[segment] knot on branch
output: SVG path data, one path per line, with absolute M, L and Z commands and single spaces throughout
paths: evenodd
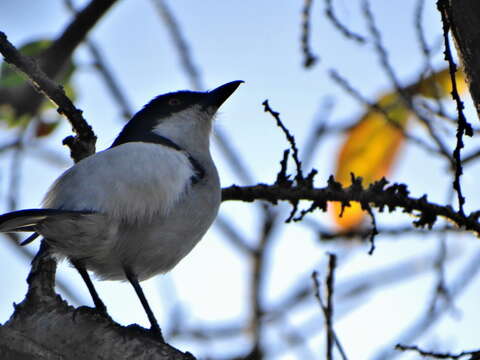
M 62 143 L 70 148 L 71 156 L 74 161 L 77 162 L 95 153 L 95 149 L 96 137 L 94 134 L 92 138 L 88 138 L 86 139 L 79 136 L 69 136 L 64 139 Z
M 428 203 L 427 195 L 423 195 L 418 201 L 421 206 L 425 208 L 421 211 L 419 219 L 413 222 L 414 226 L 417 227 L 428 227 L 428 229 L 431 229 L 436 221 L 437 220 L 437 216 L 434 212 L 429 210 L 427 206 L 428 206 L 429 202 Z

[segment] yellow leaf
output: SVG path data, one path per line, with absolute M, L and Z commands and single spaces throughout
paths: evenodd
M 406 125 L 409 114 L 396 94 L 388 94 L 380 99 L 379 105 L 387 111 L 391 122 L 387 121 L 382 113 L 373 110 L 366 113 L 354 127 L 350 130 L 338 156 L 337 167 L 334 178 L 345 186 L 350 185 L 352 172 L 357 176 L 363 176 L 364 184 L 368 184 L 386 175 L 392 166 L 404 139 L 402 130 Z M 336 223 L 342 229 L 350 229 L 359 225 L 365 215 L 359 204 L 351 202 L 350 207 L 344 209 L 343 216 L 338 216 L 341 210 L 341 204 L 336 202 L 331 209 Z
M 410 86 L 407 90 L 412 92 L 429 98 L 441 97 L 449 97 L 452 90 L 452 87 L 449 69 L 447 68 L 429 76 Z M 467 85 L 463 71 L 458 69 L 455 76 L 458 92 L 463 94 L 467 89 Z
M 351 173 L 362 177 L 364 186 L 378 180 L 389 173 L 401 148 L 404 141 L 403 131 L 408 125 L 410 114 L 409 110 L 396 92 L 392 92 L 381 96 L 377 102 L 378 106 L 388 114 L 388 119 L 379 111 L 370 109 L 363 114 L 357 123 L 348 133 L 337 158 L 335 177 L 343 186 L 349 186 L 351 182 Z M 448 67 L 405 88 L 411 95 L 420 95 L 426 97 L 438 97 L 442 98 L 449 97 L 452 88 Z M 357 227 L 362 221 L 365 214 L 359 203 L 354 202 L 344 209 L 343 216 L 339 217 L 341 210 L 341 204 L 336 202 L 329 208 L 335 221 L 341 230 L 348 230 Z M 456 73 L 457 90 L 461 93 L 465 92 L 467 88 L 463 72 L 459 69 Z

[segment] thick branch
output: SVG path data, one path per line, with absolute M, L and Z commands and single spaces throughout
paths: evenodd
M 391 212 L 398 208 L 407 213 L 414 213 L 419 218 L 414 222 L 414 226 L 433 226 L 438 216 L 446 218 L 460 227 L 474 232 L 480 238 L 480 224 L 478 220 L 480 213 L 476 212 L 472 213 L 468 216 L 463 215 L 455 211 L 450 205 L 443 206 L 428 201 L 426 195 L 420 198 L 410 197 L 406 185 L 402 184 L 393 184 L 387 187 L 388 181 L 383 179 L 372 184 L 367 188 L 363 188 L 358 177 L 354 185 L 344 188 L 331 177 L 326 188 L 316 188 L 259 184 L 252 186 L 240 187 L 235 185 L 222 189 L 222 201 L 237 200 L 251 202 L 257 200 L 264 200 L 275 204 L 281 200 L 290 202 L 294 204 L 300 200 L 312 200 L 318 209 L 326 209 L 326 201 L 339 201 L 345 206 L 349 206 L 350 201 L 365 203 L 382 211 L 386 208 Z

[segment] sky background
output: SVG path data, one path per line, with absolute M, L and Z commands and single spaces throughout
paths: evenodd
M 342 37 L 325 18 L 323 1 L 313 2 L 311 44 L 321 62 L 310 70 L 303 69 L 300 47 L 300 14 L 304 2 L 279 0 L 201 1 L 176 0 L 167 2 L 179 22 L 205 86 L 210 89 L 233 80 L 246 81 L 222 107 L 216 124 L 229 138 L 258 182 L 273 183 L 286 142 L 272 118 L 263 112 L 261 103 L 267 99 L 297 139 L 301 152 L 313 123 L 326 116 L 324 103 L 334 104 L 327 123 L 340 126 L 352 122 L 361 115 L 363 108 L 328 78 L 329 69 L 335 69 L 372 101 L 391 87 L 371 43 L 359 45 Z M 162 328 L 169 329 L 169 313 L 179 306 L 186 312 L 189 323 L 212 326 L 219 323 L 246 322 L 248 318 L 248 264 L 213 226 L 200 244 L 169 274 L 146 281 L 143 285 Z M 158 15 L 152 0 L 119 1 L 92 32 L 90 37 L 100 49 L 127 96 L 132 108 L 137 110 L 158 94 L 192 87 L 182 68 L 168 32 Z M 318 243 L 314 233 L 301 223 L 280 227 L 269 260 L 265 300 L 274 302 L 301 278 L 308 282 L 313 269 L 325 274 L 326 251 L 339 254 L 338 284 L 414 256 L 434 254 L 438 241 L 436 236 L 404 236 L 395 242 L 379 235 L 376 253 L 369 257 L 367 245 Z M 415 317 L 425 311 L 435 278 L 433 272 L 428 272 L 412 281 L 386 287 L 361 299 L 346 316 L 336 319 L 337 334 L 351 359 L 373 359 L 382 347 L 394 341 Z M 371 6 L 394 68 L 404 85 L 414 81 L 423 64 L 413 25 L 413 14 L 417 0 L 391 1 L 371 0 Z M 120 110 L 113 101 L 94 68 L 88 51 L 82 45 L 75 54 L 76 72 L 73 81 L 78 93 L 77 105 L 98 136 L 97 150 L 108 147 L 124 124 Z M 0 4 L 0 28 L 16 46 L 39 38 L 56 38 L 72 17 L 62 1 L 2 0 Z M 476 279 L 455 301 L 453 308 L 433 330 L 413 342 L 435 347 L 440 351 L 459 351 L 478 347 L 478 294 L 480 282 Z M 48 163 L 37 157 L 37 150 L 28 150 L 22 168 L 18 208 L 37 207 L 48 187 L 69 165 L 68 150 L 61 146 L 61 140 L 71 132 L 66 120 L 50 138 L 38 141 L 36 147 L 55 151 L 57 161 Z M 431 201 L 445 204 L 451 180 L 441 159 L 409 144 L 400 155 L 390 180 L 408 183 L 413 197 L 427 193 Z M 22 300 L 26 290 L 25 278 L 29 270 L 28 261 L 6 240 L 1 243 L 0 322 L 6 321 L 13 311 L 12 304 Z M 147 326 L 147 320 L 133 290 L 128 284 L 96 281 L 96 286 L 112 317 L 122 324 L 138 323 Z M 452 259 L 448 264 L 447 280 L 453 279 L 468 261 L 478 255 L 479 243 L 472 235 L 451 235 L 447 243 Z M 239 354 L 248 349 L 248 335 L 231 341 L 215 341 L 207 346 L 193 342 L 173 341 L 173 345 L 202 357 Z M 258 208 L 251 204 L 224 203 L 221 209 L 253 243 L 258 230 Z M 311 165 L 319 170 L 316 186 L 324 186 L 333 169 L 341 137 L 333 136 L 322 142 Z M 354 31 L 367 35 L 367 27 L 360 8 L 361 1 L 338 0 L 334 2 L 339 17 Z M 427 42 L 437 51 L 441 44 L 439 16 L 434 5 L 427 2 L 423 19 Z M 478 209 L 477 188 L 478 166 L 469 166 L 462 180 L 467 200 L 466 211 Z M 91 303 L 87 290 L 73 269 L 61 263 L 57 277 L 74 285 L 82 305 Z M 6 210 L 12 156 L 7 152 L 0 159 L 0 205 Z M 242 183 L 229 166 L 214 142 L 213 151 L 223 186 Z M 288 322 L 296 326 L 313 317 L 321 329 L 322 317 L 312 298 L 311 305 L 289 316 Z M 408 223 L 412 218 L 401 214 L 381 214 L 376 217 L 380 224 Z M 316 355 L 323 353 L 324 333 L 313 332 L 307 344 Z M 301 357 L 296 349 L 271 348 L 270 358 L 296 359 Z M 327 227 L 332 225 L 329 215 L 316 213 L 312 217 Z M 1 126 L 0 141 L 7 141 L 15 133 Z M 436 69 L 443 68 L 442 53 L 438 51 L 433 63 Z M 272 330 L 265 341 L 278 344 L 281 337 Z M 415 124 L 410 131 L 425 138 L 423 129 Z M 477 140 L 466 140 L 467 149 L 474 149 Z M 467 113 L 474 124 L 478 121 L 469 108 Z M 288 216 L 288 206 L 281 204 L 280 209 Z M 78 8 L 87 2 L 75 1 Z M 28 247 L 34 252 L 38 244 Z

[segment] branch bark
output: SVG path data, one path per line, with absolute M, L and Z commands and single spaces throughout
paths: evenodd
M 372 184 L 367 188 L 363 188 L 360 178 L 353 177 L 351 187 L 344 188 L 330 176 L 327 187 L 321 188 L 316 188 L 305 186 L 288 186 L 260 184 L 253 186 L 240 187 L 234 185 L 222 190 L 222 201 L 229 201 L 233 200 L 251 202 L 258 200 L 263 200 L 275 204 L 279 201 L 288 201 L 294 206 L 300 200 L 308 200 L 313 202 L 309 209 L 303 212 L 298 219 L 302 219 L 304 215 L 317 209 L 326 211 L 326 205 L 328 201 L 337 201 L 348 207 L 350 202 L 354 201 L 374 207 L 382 211 L 386 208 L 390 211 L 400 209 L 404 212 L 416 215 L 418 219 L 414 221 L 414 225 L 420 227 L 432 227 L 436 221 L 438 217 L 446 218 L 461 228 L 474 232 L 480 238 L 480 224 L 478 220 L 480 213 L 474 212 L 467 216 L 456 211 L 449 205 L 443 206 L 428 201 L 426 195 L 419 198 L 410 197 L 406 184 L 393 184 L 387 187 L 388 181 L 384 178 Z
M 169 359 L 186 360 L 195 360 L 194 356 L 189 353 L 184 353 L 165 343 L 160 343 L 146 330 L 136 324 L 125 327 L 116 323 L 111 319 L 100 315 L 93 309 L 86 307 L 75 308 L 69 305 L 54 292 L 55 282 L 56 262 L 49 254 L 44 242 L 39 252 L 32 262 L 32 267 L 27 280 L 29 285 L 27 294 L 23 302 L 15 306 L 15 312 L 8 321 L 0 327 L 0 359 L 5 360 L 32 359 L 56 359 L 70 359 L 87 360 L 100 358 L 105 359 L 152 359 L 165 360 Z

